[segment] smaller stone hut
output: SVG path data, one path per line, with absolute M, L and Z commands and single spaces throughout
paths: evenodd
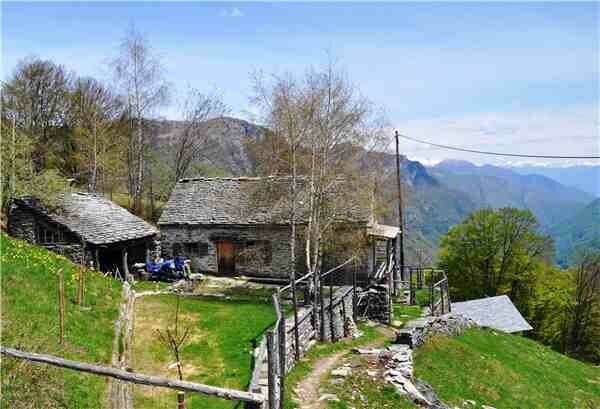
M 88 265 L 92 263 L 99 271 L 112 271 L 129 272 L 134 263 L 145 262 L 148 252 L 154 245 L 154 241 L 158 232 L 154 227 L 106 198 L 86 193 L 65 193 L 60 196 L 58 207 L 50 212 L 37 198 L 28 197 L 15 200 L 10 209 L 8 219 L 8 231 L 11 236 L 24 240 L 64 255 L 76 262 Z

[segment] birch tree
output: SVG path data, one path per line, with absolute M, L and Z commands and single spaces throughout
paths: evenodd
M 144 35 L 132 26 L 127 32 L 121 43 L 119 55 L 113 60 L 112 65 L 116 84 L 121 93 L 132 121 L 133 132 L 128 145 L 128 189 L 134 200 L 134 210 L 140 213 L 144 184 L 144 163 L 147 152 L 147 142 L 143 122 L 153 116 L 157 108 L 167 103 L 169 94 L 169 86 L 164 77 L 164 70 L 160 58 L 153 52 L 147 39 Z
M 264 148 L 280 149 L 274 156 L 273 165 L 267 170 L 271 173 L 291 175 L 290 200 L 292 234 L 290 240 L 293 267 L 298 254 L 295 242 L 295 227 L 298 221 L 298 210 L 302 209 L 302 221 L 307 223 L 304 233 L 303 251 L 307 271 L 315 273 L 321 270 L 324 237 L 334 231 L 334 226 L 347 215 L 349 201 L 356 202 L 359 196 L 365 196 L 365 201 L 369 201 L 372 194 L 372 178 L 374 173 L 369 171 L 365 158 L 371 150 L 385 150 L 384 121 L 368 99 L 364 98 L 332 62 L 321 68 L 308 70 L 300 79 L 291 74 L 273 76 L 267 81 L 262 74 L 255 75 L 254 103 L 259 107 L 266 125 L 272 130 L 271 144 L 266 143 Z

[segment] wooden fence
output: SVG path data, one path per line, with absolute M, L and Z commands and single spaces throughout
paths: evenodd
M 116 379 L 131 383 L 161 387 L 196 393 L 200 393 L 205 395 L 218 397 L 223 399 L 241 401 L 253 404 L 261 404 L 264 400 L 263 395 L 248 392 L 183 381 L 175 380 L 132 372 L 120 369 L 65 359 L 50 355 L 33 353 L 22 351 L 8 347 L 0 346 L 0 353 L 4 355 L 37 363 L 41 363 L 79 371 Z
M 324 283 L 327 278 L 354 260 L 350 260 L 322 274 L 316 275 L 309 273 L 278 289 L 272 299 L 277 318 L 273 327 L 268 331 L 256 352 L 256 358 L 249 392 L 264 394 L 268 398 L 264 405 L 265 409 L 283 409 L 285 390 L 285 376 L 318 340 L 334 342 L 348 334 L 348 320 L 355 319 L 356 291 L 356 271 L 354 275 L 354 286 L 333 287 L 333 280 L 328 280 L 328 292 Z M 291 310 L 285 311 L 284 302 L 291 301 Z M 303 294 L 302 300 L 297 299 L 299 292 Z
M 432 315 L 441 315 L 451 311 L 451 300 L 450 302 L 448 279 L 444 270 L 432 268 L 417 267 L 411 266 L 405 266 L 404 273 L 407 279 L 404 285 L 408 287 L 409 295 L 408 302 L 412 305 L 417 304 L 417 296 L 420 291 L 422 295 L 423 290 L 427 289 L 427 304 L 430 309 Z

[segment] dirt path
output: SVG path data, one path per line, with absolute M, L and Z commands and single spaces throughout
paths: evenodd
M 325 401 L 319 401 L 320 395 L 319 388 L 324 378 L 336 365 L 343 355 L 344 355 L 348 352 L 345 350 L 337 353 L 331 356 L 320 359 L 314 363 L 313 369 L 297 386 L 294 391 L 300 409 L 317 409 L 325 407 Z
M 326 408 L 326 400 L 318 401 L 322 395 L 320 392 L 320 387 L 323 383 L 324 379 L 330 371 L 336 368 L 341 358 L 349 352 L 353 347 L 348 348 L 326 357 L 320 359 L 314 362 L 312 371 L 304 378 L 300 381 L 294 390 L 295 395 L 295 399 L 298 404 L 300 409 L 321 409 Z M 395 335 L 393 331 L 386 327 L 378 326 L 377 329 L 386 337 Z M 361 346 L 361 348 L 372 348 L 381 345 L 383 341 L 379 340 Z

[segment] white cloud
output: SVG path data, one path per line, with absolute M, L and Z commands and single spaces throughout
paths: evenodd
M 240 17 L 244 16 L 244 13 L 237 7 L 233 7 L 231 8 L 223 9 L 220 14 L 221 16 L 228 17 Z
M 598 112 L 598 106 L 589 105 L 527 112 L 496 112 L 470 113 L 457 116 L 428 119 L 411 120 L 397 124 L 399 132 L 411 137 L 435 143 L 471 149 L 507 153 L 560 156 L 600 156 L 600 144 Z M 545 159 L 492 156 L 454 151 L 417 143 L 406 140 L 400 140 L 400 150 L 410 158 L 419 159 L 426 163 L 435 163 L 445 159 L 461 159 L 481 164 L 485 163 L 506 165 L 515 163 L 526 164 L 547 164 L 551 163 L 555 166 L 590 163 L 600 164 L 597 160 Z

